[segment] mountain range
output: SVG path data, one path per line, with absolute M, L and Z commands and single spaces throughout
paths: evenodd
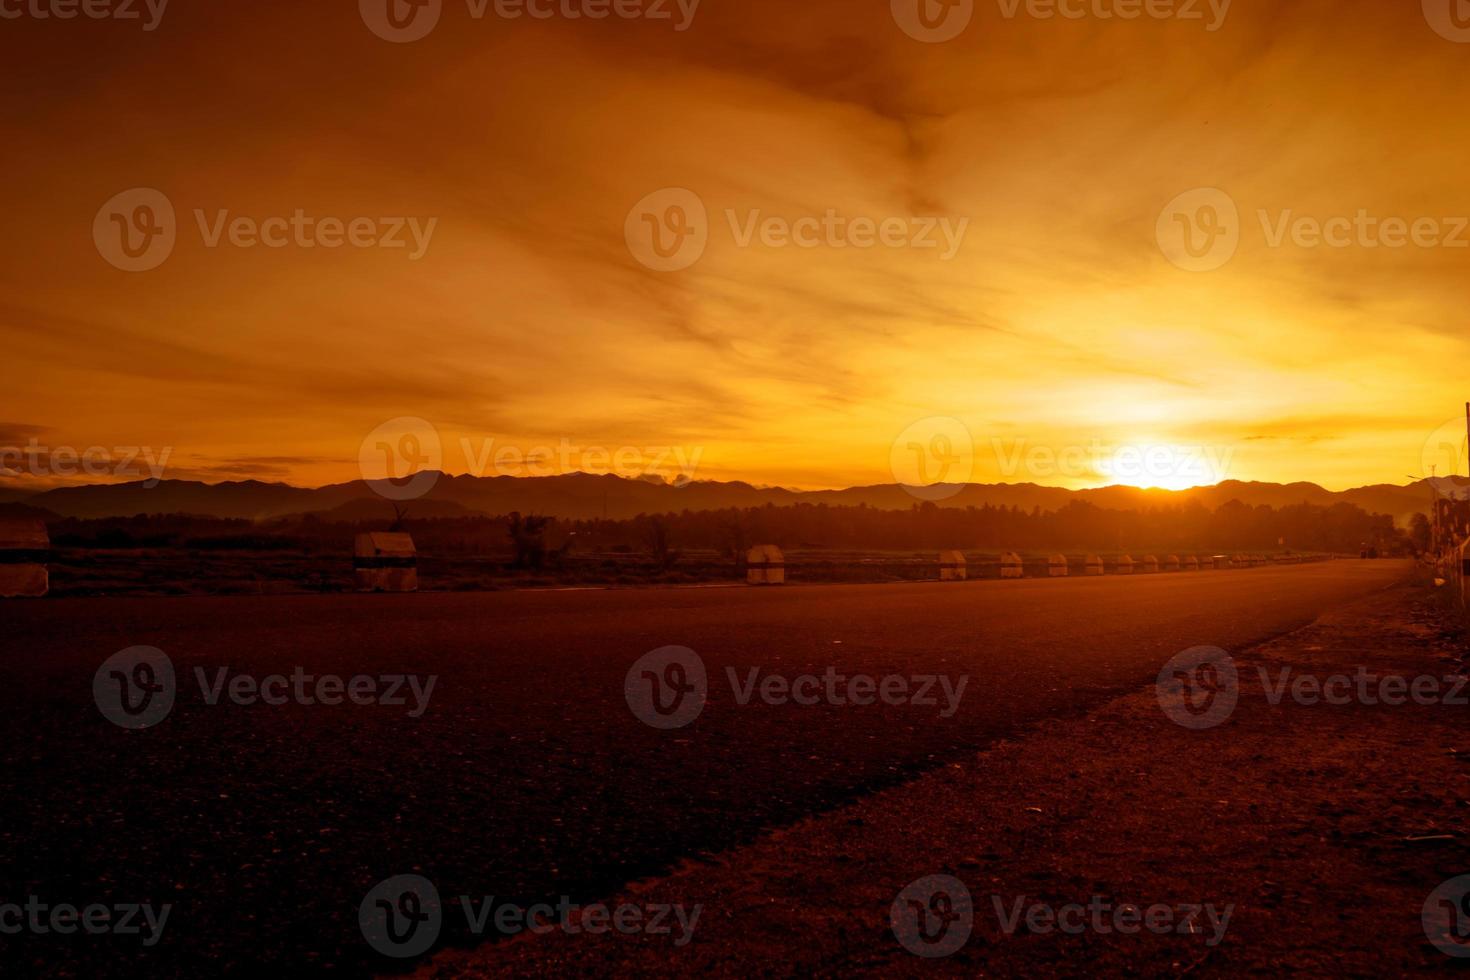
M 943 494 L 935 503 L 944 507 L 993 505 L 1053 511 L 1076 499 L 1107 509 L 1128 510 L 1199 503 L 1211 510 L 1234 499 L 1250 506 L 1348 503 L 1406 524 L 1414 512 L 1427 512 L 1435 494 L 1465 495 L 1470 479 L 1455 476 L 1401 485 L 1381 484 L 1334 492 L 1307 482 L 1286 484 L 1228 481 L 1212 486 L 1176 491 L 1121 486 L 1076 490 L 1030 484 L 969 484 L 924 489 L 921 497 L 900 485 L 879 485 L 836 490 L 802 491 L 732 482 L 698 481 L 679 486 L 651 480 L 575 473 L 542 478 L 453 476 L 441 474 L 428 494 L 400 505 L 413 518 L 506 514 L 515 511 L 572 519 L 625 519 L 642 514 L 802 504 L 902 509 Z M 166 479 L 152 486 L 140 482 L 59 488 L 37 493 L 0 490 L 0 506 L 9 511 L 59 517 L 95 518 L 155 514 L 180 514 L 261 520 L 312 514 L 331 520 L 371 520 L 393 515 L 393 505 L 364 480 L 311 489 L 256 481 L 209 483 Z

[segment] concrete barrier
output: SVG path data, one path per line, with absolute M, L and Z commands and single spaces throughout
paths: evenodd
M 418 587 L 417 555 L 411 535 L 405 533 L 371 532 L 356 535 L 354 563 L 356 588 L 360 592 L 388 592 L 395 593 L 416 592 Z
M 939 552 L 939 572 L 941 581 L 963 581 L 967 579 L 967 561 L 962 552 L 955 550 Z
M 766 586 L 775 586 L 784 585 L 786 581 L 786 571 L 784 554 L 777 545 L 759 545 L 749 549 L 747 556 L 747 581 L 749 585 Z
M 1135 568 L 1135 563 L 1131 555 L 1123 555 L 1117 561 L 1117 574 L 1122 575 L 1130 575 L 1134 574 Z
M 1069 562 L 1065 555 L 1053 555 L 1049 560 L 1049 573 L 1050 577 L 1069 577 Z
M 1086 575 L 1091 576 L 1103 576 L 1105 571 L 1103 559 L 1096 555 L 1089 555 L 1086 560 Z
M 1146 574 L 1159 573 L 1159 561 L 1157 557 L 1153 555 L 1147 555 L 1142 562 L 1142 572 Z
M 1181 570 L 1188 572 L 1196 572 L 1200 570 L 1200 563 L 1197 556 L 1190 555 L 1182 559 L 1181 564 Z
M 43 597 L 49 592 L 49 573 L 47 565 L 50 553 L 49 535 L 44 524 L 35 520 L 0 520 L 0 598 Z
M 1024 577 L 1024 566 L 1022 560 L 1018 554 L 1011 552 L 1001 556 L 1001 578 L 1006 579 L 1019 579 Z

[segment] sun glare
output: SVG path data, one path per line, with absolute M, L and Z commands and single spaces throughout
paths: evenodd
M 1216 485 L 1226 478 L 1229 459 L 1205 446 L 1191 446 L 1147 440 L 1141 440 L 1115 448 L 1107 458 L 1098 463 L 1099 474 L 1109 483 L 1146 489 L 1183 490 L 1195 487 Z

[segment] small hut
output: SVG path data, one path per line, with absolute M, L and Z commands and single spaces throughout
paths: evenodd
M 44 524 L 35 520 L 2 520 L 0 524 L 0 597 L 43 597 L 49 590 L 49 575 L 47 565 L 50 549 L 49 536 Z
M 354 561 L 357 592 L 415 592 L 418 588 L 418 577 L 416 549 L 410 534 L 390 532 L 372 532 L 357 534 Z
M 1181 562 L 1181 570 L 1187 572 L 1200 571 L 1200 564 L 1198 556 L 1190 555 L 1183 558 Z
M 1086 576 L 1101 576 L 1105 574 L 1105 569 L 1103 560 L 1100 556 L 1094 555 L 1089 555 L 1086 560 Z
M 1010 552 L 1002 555 L 1000 568 L 1001 578 L 1006 579 L 1019 579 L 1024 577 L 1024 566 L 1021 558 L 1018 553 Z
M 1252 561 L 1249 555 L 1242 554 L 1236 554 L 1232 560 L 1232 566 L 1236 568 L 1247 568 L 1251 567 Z
M 1069 577 L 1069 563 L 1067 557 L 1061 554 L 1052 556 L 1049 560 L 1049 573 L 1050 577 Z
M 749 549 L 747 556 L 747 580 L 749 585 L 784 585 L 786 581 L 786 572 L 784 555 L 780 548 L 774 545 L 759 545 Z
M 1228 556 L 1218 555 L 1213 557 L 1213 567 L 1218 570 L 1230 569 L 1231 565 L 1231 560 Z
M 1117 574 L 1122 575 L 1134 575 L 1135 563 L 1130 555 L 1122 555 L 1117 562 Z
M 1470 606 L 1470 538 L 1461 547 L 1459 555 L 1460 573 L 1461 602 Z
M 941 581 L 963 581 L 967 579 L 967 560 L 962 552 L 955 550 L 948 550 L 939 552 L 939 576 Z
M 1145 573 L 1157 573 L 1159 570 L 1159 561 L 1156 555 L 1147 555 L 1142 562 L 1142 571 Z
M 1164 570 L 1167 572 L 1177 572 L 1181 570 L 1181 563 L 1178 555 L 1168 555 L 1164 562 Z

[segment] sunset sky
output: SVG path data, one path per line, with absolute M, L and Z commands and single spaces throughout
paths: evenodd
M 1235 0 L 1226 14 L 1189 0 L 1203 20 L 1102 17 L 1130 0 L 1075 1 L 1079 19 L 1033 17 L 1007 0 L 976 0 L 970 25 L 952 40 L 927 44 L 902 30 L 900 0 L 703 0 L 690 20 L 669 0 L 670 19 L 509 19 L 451 0 L 426 38 L 393 44 L 372 32 L 357 2 L 172 2 L 152 31 L 133 20 L 37 19 L 20 0 L 0 0 L 5 78 L 0 100 L 3 222 L 0 316 L 6 367 L 0 446 L 171 448 L 168 476 L 212 481 L 253 478 L 314 485 L 357 478 L 363 441 L 390 419 L 426 419 L 441 442 L 443 469 L 475 471 L 463 446 L 680 448 L 698 477 L 813 488 L 892 482 L 909 447 L 972 443 L 956 474 L 981 482 L 1114 483 L 1106 462 L 1124 447 L 1218 460 L 1213 475 L 1116 482 L 1313 481 L 1335 489 L 1426 475 L 1425 446 L 1463 414 L 1470 356 L 1470 189 L 1470 44 L 1424 0 Z M 404 219 L 404 248 L 207 245 L 220 211 L 232 218 Z M 154 188 L 176 211 L 176 246 L 156 269 L 124 272 L 96 244 L 106 202 L 131 188 Z M 670 187 L 704 206 L 705 252 L 687 268 L 660 272 L 641 263 L 628 235 L 667 214 Z M 1239 216 L 1220 215 L 1234 257 L 1171 252 L 1172 201 L 1187 215 L 1229 200 Z M 811 248 L 743 236 L 753 221 L 829 216 Z M 905 229 L 903 240 L 862 249 L 840 239 L 855 217 Z M 1335 244 L 1318 244 L 1293 219 L 1359 219 Z M 1393 225 L 1364 232 L 1361 215 L 1414 228 L 1423 243 L 1385 244 Z M 913 241 L 928 218 L 937 248 Z

